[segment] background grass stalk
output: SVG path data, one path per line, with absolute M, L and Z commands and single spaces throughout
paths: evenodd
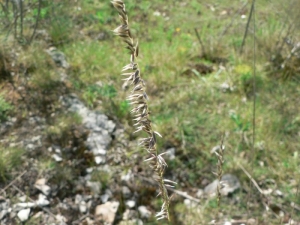
M 163 178 L 164 171 L 167 165 L 163 157 L 163 153 L 159 154 L 156 144 L 156 136 L 161 136 L 159 133 L 153 130 L 149 116 L 150 112 L 148 108 L 147 98 L 148 99 L 145 89 L 145 83 L 141 77 L 141 73 L 138 65 L 135 61 L 135 59 L 138 55 L 138 43 L 135 44 L 129 28 L 128 18 L 123 1 L 115 0 L 110 2 L 112 3 L 119 13 L 121 25 L 113 31 L 116 35 L 120 36 L 127 45 L 126 47 L 129 51 L 130 55 L 130 63 L 122 68 L 123 74 L 126 87 L 129 84 L 133 86 L 131 93 L 127 99 L 134 108 L 130 111 L 134 116 L 136 131 L 135 132 L 143 131 L 147 134 L 147 138 L 142 138 L 139 144 L 144 147 L 149 154 L 149 158 L 144 161 L 148 161 L 155 173 L 154 178 L 157 182 L 159 187 L 159 195 L 161 195 L 163 202 L 161 209 L 161 211 L 156 214 L 157 220 L 166 218 L 170 221 L 169 211 L 170 198 L 168 194 L 167 187 L 173 187 L 174 182 Z
M 218 180 L 217 192 L 217 196 L 218 210 L 220 206 L 221 196 L 221 190 L 224 186 L 224 183 L 222 181 L 223 172 L 224 156 L 225 146 L 223 145 L 223 141 L 224 135 L 221 142 L 220 148 L 214 152 L 217 157 L 218 161 L 217 164 L 217 172 L 214 174 L 217 176 Z

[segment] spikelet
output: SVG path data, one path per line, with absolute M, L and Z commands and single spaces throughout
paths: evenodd
M 126 45 L 126 49 L 130 52 L 130 63 L 123 67 L 121 75 L 126 77 L 123 79 L 126 85 L 131 85 L 132 87 L 131 92 L 127 99 L 133 107 L 131 111 L 133 118 L 135 130 L 135 133 L 143 131 L 147 134 L 147 137 L 140 140 L 139 145 L 141 146 L 148 152 L 149 156 L 145 161 L 149 163 L 154 172 L 154 179 L 157 181 L 159 189 L 159 194 L 163 201 L 160 212 L 156 214 L 157 220 L 166 219 L 170 220 L 169 211 L 170 198 L 168 194 L 167 187 L 174 187 L 175 182 L 163 178 L 164 171 L 167 165 L 163 157 L 164 153 L 159 154 L 156 143 L 157 136 L 161 136 L 159 133 L 153 130 L 149 116 L 150 114 L 147 101 L 148 99 L 145 88 L 145 83 L 141 76 L 141 72 L 138 65 L 135 61 L 135 58 L 138 57 L 139 51 L 138 42 L 134 44 L 134 41 L 130 31 L 127 14 L 124 2 L 120 0 L 113 0 L 111 2 L 118 12 L 122 24 L 112 31 L 115 35 L 120 36 Z

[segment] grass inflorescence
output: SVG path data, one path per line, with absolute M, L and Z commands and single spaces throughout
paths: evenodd
M 150 113 L 147 101 L 148 99 L 145 88 L 145 83 L 141 76 L 140 68 L 135 60 L 139 53 L 138 42 L 135 44 L 130 30 L 127 13 L 125 9 L 125 4 L 120 0 L 113 0 L 112 3 L 119 13 L 121 25 L 113 31 L 117 36 L 120 36 L 127 46 L 126 47 L 130 54 L 130 63 L 123 67 L 122 75 L 126 77 L 124 86 L 130 85 L 133 86 L 130 94 L 127 99 L 134 108 L 130 111 L 134 116 L 136 132 L 142 131 L 147 134 L 147 137 L 141 139 L 140 144 L 149 153 L 149 157 L 146 161 L 150 163 L 151 167 L 155 173 L 154 179 L 157 181 L 159 188 L 159 194 L 162 198 L 163 202 L 161 209 L 161 211 L 156 214 L 157 219 L 162 219 L 167 218 L 169 221 L 169 210 L 170 198 L 167 189 L 168 186 L 173 187 L 174 182 L 163 178 L 164 172 L 167 165 L 163 157 L 163 153 L 159 153 L 156 143 L 157 136 L 161 136 L 158 132 L 154 131 L 149 117 Z

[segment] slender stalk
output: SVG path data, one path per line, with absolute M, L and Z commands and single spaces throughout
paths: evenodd
M 214 173 L 217 177 L 218 178 L 217 195 L 218 209 L 220 208 L 221 194 L 221 189 L 222 189 L 224 185 L 222 181 L 223 172 L 224 156 L 225 147 L 223 143 L 224 143 L 224 138 L 225 134 L 222 135 L 221 143 L 219 149 L 218 149 L 214 152 L 217 157 L 218 161 L 217 166 L 217 171 L 218 172 Z
M 17 38 L 17 24 L 18 14 L 18 10 L 16 4 L 12 3 L 13 4 L 13 8 L 14 22 L 14 37 Z
M 39 0 L 38 3 L 38 10 L 36 19 L 34 29 L 31 37 L 29 43 L 30 43 L 32 42 L 36 32 L 38 26 L 40 15 L 41 10 L 41 6 L 42 0 Z
M 23 19 L 24 15 L 23 12 L 24 14 L 23 9 L 23 0 L 20 0 L 19 3 L 20 8 L 19 6 L 20 10 L 19 8 L 20 12 L 20 38 L 23 38 Z
M 201 46 L 202 52 L 202 56 L 207 56 L 206 53 L 204 45 L 198 32 L 197 28 L 194 28 L 197 38 Z
M 240 50 L 240 54 L 244 53 L 243 52 L 243 48 L 245 44 L 245 42 L 248 32 L 248 30 L 250 23 L 254 8 L 254 1 L 253 1 L 251 6 L 251 10 L 250 11 L 249 16 L 246 27 L 243 39 Z M 254 37 L 255 39 L 255 36 Z
M 156 143 L 157 136 L 161 136 L 159 133 L 153 130 L 151 121 L 149 118 L 150 111 L 149 111 L 147 102 L 148 98 L 146 92 L 145 83 L 141 76 L 141 72 L 136 60 L 139 52 L 138 43 L 134 43 L 134 41 L 130 31 L 127 13 L 125 9 L 125 5 L 122 0 L 113 0 L 111 2 L 118 12 L 122 24 L 113 31 L 117 36 L 120 36 L 125 43 L 130 55 L 130 63 L 123 67 L 122 74 L 125 78 L 125 85 L 130 85 L 133 87 L 131 93 L 127 99 L 133 107 L 131 111 L 135 124 L 136 132 L 143 131 L 147 136 L 146 138 L 142 138 L 139 144 L 148 152 L 149 156 L 147 160 L 154 172 L 154 178 L 158 184 L 159 188 L 159 194 L 163 201 L 161 211 L 156 214 L 157 219 L 170 219 L 169 211 L 170 199 L 168 192 L 167 187 L 173 187 L 174 182 L 163 178 L 164 172 L 167 165 L 163 157 L 163 153 L 159 153 Z

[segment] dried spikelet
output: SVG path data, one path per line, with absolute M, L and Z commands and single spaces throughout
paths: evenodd
M 163 179 L 164 170 L 167 166 L 167 164 L 163 157 L 164 153 L 159 154 L 157 148 L 156 143 L 157 141 L 156 136 L 162 137 L 159 133 L 153 130 L 149 117 L 150 113 L 147 102 L 148 98 L 145 89 L 145 85 L 144 81 L 141 77 L 141 73 L 138 65 L 135 61 L 135 59 L 139 54 L 139 46 L 137 41 L 135 45 L 130 30 L 127 13 L 125 9 L 125 4 L 120 0 L 113 0 L 111 2 L 118 12 L 122 24 L 113 30 L 114 34 L 122 38 L 123 42 L 127 44 L 125 47 L 130 53 L 130 63 L 122 68 L 122 76 L 127 76 L 124 79 L 125 85 L 129 84 L 133 86 L 131 93 L 127 98 L 127 99 L 134 108 L 130 111 L 133 115 L 134 125 L 135 129 L 134 133 L 143 131 L 149 136 L 140 140 L 139 145 L 143 146 L 145 150 L 149 153 L 149 157 L 145 161 L 149 163 L 154 172 L 154 178 L 157 182 L 159 187 L 159 195 L 163 200 L 160 212 L 156 214 L 158 220 L 166 218 L 169 220 L 169 210 L 170 198 L 168 194 L 167 187 L 174 187 L 175 182 L 169 180 Z

